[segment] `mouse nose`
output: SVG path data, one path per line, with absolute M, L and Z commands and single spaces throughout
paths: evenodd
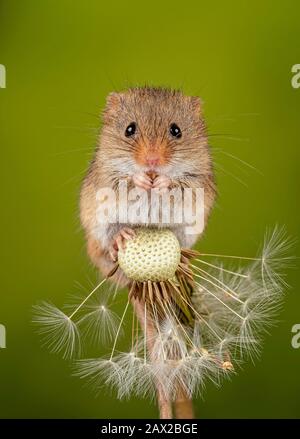
M 146 161 L 148 166 L 154 168 L 152 167 L 156 167 L 159 164 L 160 158 L 158 154 L 151 154 L 146 157 Z
M 147 159 L 147 163 L 150 167 L 154 167 L 158 165 L 159 161 L 158 157 L 157 159 Z

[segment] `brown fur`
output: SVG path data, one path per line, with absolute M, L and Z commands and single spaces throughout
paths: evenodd
M 109 247 L 115 235 L 124 224 L 110 224 L 97 234 L 95 233 L 96 221 L 96 193 L 99 188 L 108 186 L 115 189 L 120 179 L 127 178 L 131 185 L 133 176 L 137 173 L 155 171 L 156 175 L 164 174 L 171 178 L 172 186 L 189 187 L 205 187 L 205 224 L 215 200 L 215 185 L 211 158 L 207 140 L 201 106 L 199 98 L 186 96 L 180 91 L 161 88 L 142 87 L 130 89 L 120 93 L 112 93 L 108 96 L 105 110 L 103 116 L 103 126 L 96 152 L 82 187 L 80 204 L 81 214 L 81 221 L 86 234 L 88 253 L 92 262 L 106 275 L 113 265 L 109 255 Z M 191 247 L 198 237 L 188 238 L 184 235 L 182 227 L 171 228 L 177 236 L 182 246 Z M 172 123 L 176 123 L 181 128 L 182 136 L 179 140 L 169 135 L 169 128 Z M 125 129 L 132 121 L 137 123 L 137 131 L 134 137 L 125 137 Z M 159 157 L 158 167 L 154 170 L 147 168 L 147 160 L 151 157 Z

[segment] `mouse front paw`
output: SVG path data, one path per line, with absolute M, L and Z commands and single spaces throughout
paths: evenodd
M 132 239 L 135 235 L 135 231 L 129 227 L 123 227 L 114 237 L 111 245 L 109 249 L 109 254 L 111 258 L 114 262 L 116 262 L 118 257 L 118 253 L 119 249 L 124 249 L 126 245 L 126 241 Z
M 160 189 L 168 189 L 171 187 L 172 183 L 172 182 L 171 178 L 166 175 L 163 174 L 158 176 L 154 179 L 153 186 L 153 188 Z
M 148 190 L 152 188 L 152 180 L 148 175 L 144 173 L 139 173 L 141 174 L 136 174 L 132 176 L 132 180 L 135 186 L 143 189 Z

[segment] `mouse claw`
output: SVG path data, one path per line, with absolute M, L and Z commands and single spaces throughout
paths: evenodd
M 115 262 L 116 262 L 118 258 L 117 259 L 118 252 L 113 248 L 109 250 L 109 255 L 112 261 Z
M 134 230 L 128 227 L 124 227 L 115 235 L 111 248 L 109 249 L 109 253 L 111 258 L 115 263 L 117 260 L 118 252 L 120 249 L 124 250 L 126 246 L 126 241 L 129 240 L 133 239 L 136 234 Z
M 167 175 L 158 175 L 160 176 L 156 177 L 153 183 L 153 188 L 160 189 L 167 189 L 171 187 L 172 181 Z
M 144 174 L 135 174 L 137 175 L 133 175 L 132 179 L 135 186 L 147 190 L 151 188 L 152 186 L 152 181 L 150 177 L 148 175 Z

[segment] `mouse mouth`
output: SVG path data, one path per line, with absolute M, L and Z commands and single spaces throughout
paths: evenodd
M 171 169 L 170 164 L 161 164 L 153 166 L 149 166 L 148 164 L 143 164 L 143 165 L 136 163 L 133 172 L 136 173 L 143 173 L 147 174 L 150 178 L 154 179 L 156 177 L 163 174 L 168 175 L 171 173 Z
M 146 173 L 153 181 L 159 174 L 160 173 L 156 171 L 158 170 L 153 169 L 150 169 L 146 171 Z

